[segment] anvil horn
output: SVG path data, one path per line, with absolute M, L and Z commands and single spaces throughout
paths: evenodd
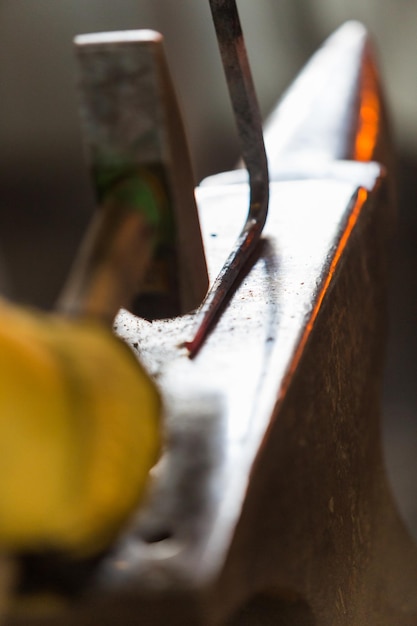
M 286 92 L 275 110 L 268 119 L 265 128 L 265 141 L 273 177 L 274 169 L 285 161 L 301 160 L 305 161 L 348 160 L 367 162 L 373 160 L 384 163 L 384 156 L 381 152 L 386 122 L 380 83 L 373 49 L 368 32 L 362 24 L 354 21 L 347 23 L 334 33 L 315 54 Z

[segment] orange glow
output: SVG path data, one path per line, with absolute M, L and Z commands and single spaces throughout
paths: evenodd
M 372 160 L 377 140 L 380 122 L 381 111 L 379 95 L 377 89 L 377 82 L 373 65 L 369 62 L 364 65 L 361 78 L 361 89 L 360 96 L 361 100 L 359 112 L 358 127 L 355 140 L 354 155 L 354 160 L 365 162 Z
M 285 377 L 282 387 L 279 400 L 283 400 L 291 380 L 297 368 L 307 342 L 322 306 L 323 301 L 328 291 L 337 267 L 340 261 L 353 230 L 361 213 L 362 208 L 366 201 L 369 193 L 363 188 L 359 188 L 355 204 L 349 217 L 343 233 L 331 262 L 323 285 L 318 295 L 317 300 L 296 351 L 290 367 Z

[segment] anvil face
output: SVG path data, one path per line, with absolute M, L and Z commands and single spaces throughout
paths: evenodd
M 97 580 L 96 611 L 102 592 L 116 594 L 116 605 L 128 615 L 141 605 L 151 624 L 159 624 L 170 614 L 171 623 L 222 624 L 227 615 L 256 595 L 290 589 L 323 623 L 360 624 L 362 612 L 369 614 L 369 590 L 379 599 L 374 623 L 391 623 L 382 619 L 394 602 L 385 546 L 395 544 L 402 557 L 401 587 L 411 601 L 414 596 L 416 553 L 403 534 L 386 486 L 380 453 L 378 403 L 386 317 L 383 310 L 387 244 L 393 224 L 384 171 L 374 163 L 362 164 L 357 184 L 342 179 L 272 182 L 270 211 L 261 247 L 198 355 L 191 361 L 182 347 L 193 321 L 193 316 L 149 323 L 122 311 L 116 321 L 116 332 L 139 352 L 141 358 L 158 381 L 167 405 L 167 450 L 155 472 L 151 499 L 116 552 L 104 565 Z M 247 208 L 248 187 L 244 185 L 204 186 L 196 193 L 211 275 L 215 275 L 224 260 Z M 173 591 L 182 608 L 171 613 Z
M 189 359 L 182 345 L 192 325 L 192 316 L 150 323 L 136 318 L 126 311 L 120 313 L 116 321 L 116 332 L 138 352 L 143 363 L 155 377 L 165 397 L 168 429 L 168 452 L 156 474 L 155 493 L 149 509 L 142 513 L 138 533 L 155 538 L 168 530 L 178 551 L 175 557 L 169 554 L 169 571 L 177 560 L 180 576 L 190 580 L 205 579 L 209 571 L 218 568 L 224 555 L 224 539 L 231 536 L 240 515 L 252 468 L 273 420 L 279 420 L 279 413 L 300 362 L 313 334 L 325 303 L 343 266 L 346 248 L 369 208 L 380 184 L 378 166 L 363 165 L 375 178 L 370 189 L 332 180 L 272 183 L 269 216 L 257 257 L 226 306 L 212 333 L 195 359 Z M 248 189 L 244 184 L 225 187 L 204 187 L 197 194 L 210 272 L 214 277 L 226 257 L 247 209 Z M 135 567 L 151 569 L 152 553 L 163 546 L 143 545 L 139 559 L 136 549 L 127 553 L 138 558 Z M 163 559 L 158 558 L 158 573 L 163 569 Z M 350 306 L 348 292 L 345 307 Z

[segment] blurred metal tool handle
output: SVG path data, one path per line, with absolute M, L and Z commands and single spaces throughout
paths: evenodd
M 100 210 L 96 215 L 59 304 L 60 308 L 69 314 L 90 313 L 112 320 L 120 307 L 127 307 L 137 315 L 151 319 L 176 316 L 196 308 L 205 296 L 208 286 L 207 272 L 194 194 L 194 183 L 184 130 L 163 50 L 163 37 L 154 31 L 125 31 L 77 36 L 75 40 L 80 76 L 81 112 L 90 165 Z

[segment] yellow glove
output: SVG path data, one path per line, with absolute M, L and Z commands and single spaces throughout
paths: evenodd
M 0 545 L 3 550 L 31 550 L 56 549 L 79 555 L 88 555 L 105 547 L 143 496 L 149 471 L 157 459 L 160 443 L 159 435 L 161 404 L 157 389 L 127 346 L 99 322 L 67 319 L 52 315 L 37 314 L 0 302 Z

